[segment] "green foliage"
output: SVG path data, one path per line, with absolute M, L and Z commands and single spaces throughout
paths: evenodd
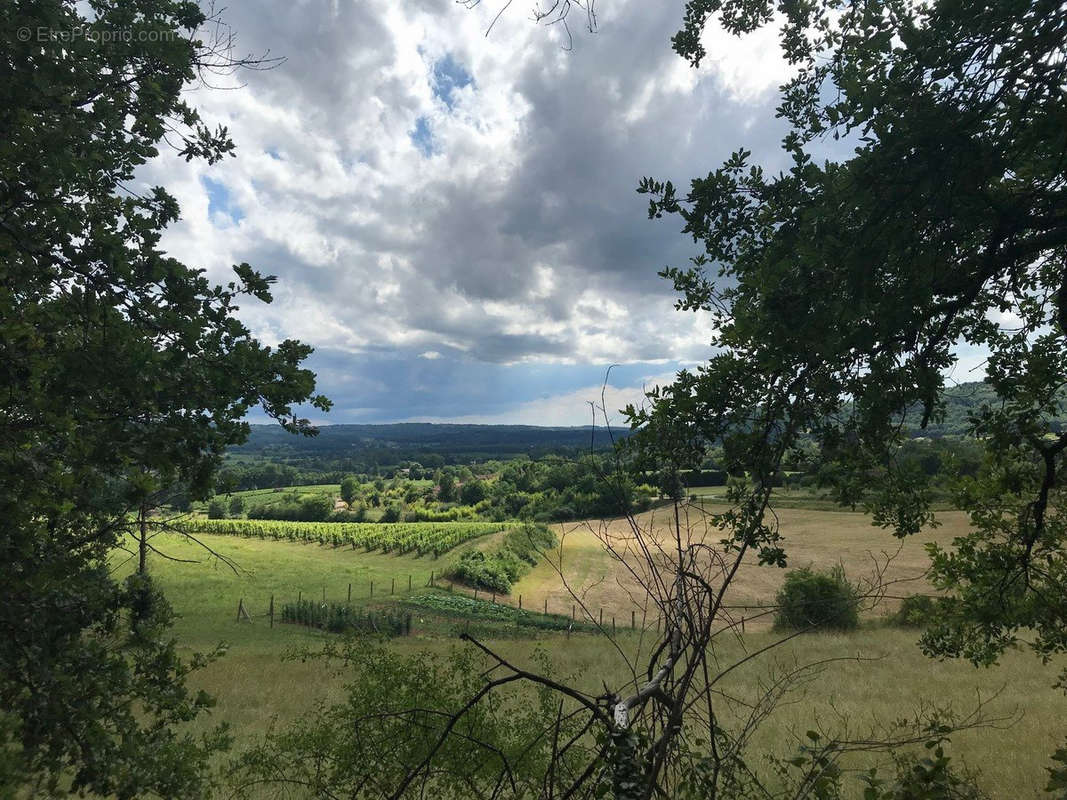
M 946 598 L 922 639 L 928 653 L 990 664 L 1027 629 L 1026 643 L 1042 656 L 1067 651 L 1067 606 L 1053 599 L 1067 596 L 1067 516 L 1063 515 L 1067 451 L 1063 388 L 1067 383 L 1067 222 L 1061 136 L 1067 122 L 1067 74 L 1044 66 L 1067 58 L 1067 33 L 1059 0 L 1016 3 L 782 2 L 775 0 L 687 0 L 684 27 L 672 41 L 677 52 L 695 65 L 706 55 L 700 34 L 712 17 L 734 35 L 773 25 L 795 73 L 782 89 L 778 115 L 789 128 L 782 142 L 787 169 L 764 170 L 744 148 L 682 189 L 669 180 L 643 179 L 637 191 L 649 195 L 649 217 L 675 214 L 698 247 L 689 264 L 662 272 L 680 293 L 678 308 L 708 313 L 715 356 L 630 412 L 652 453 L 661 439 L 682 467 L 696 468 L 709 445 L 722 447 L 724 469 L 752 476 L 751 490 L 738 494 L 732 548 L 755 549 L 766 563 L 785 559 L 775 526 L 763 523 L 767 485 L 801 441 L 814 447 L 813 467 L 838 502 L 869 511 L 878 525 L 906 537 L 933 523 L 930 471 L 940 467 L 940 453 L 915 453 L 905 438 L 946 421 L 972 441 L 972 457 L 960 472 L 955 502 L 972 514 L 972 531 L 944 549 L 933 548 L 931 579 Z M 945 379 L 967 349 L 988 354 L 984 386 L 969 409 L 948 420 Z M 849 140 L 837 158 L 825 159 L 824 142 Z
M 4 766 L 51 795 L 55 781 L 73 781 L 74 790 L 103 796 L 196 798 L 204 792 L 205 750 L 221 742 L 182 734 L 177 727 L 205 707 L 182 688 L 188 665 L 178 659 L 161 623 L 147 639 L 128 626 L 145 594 L 114 583 L 105 561 L 127 526 L 128 512 L 164 500 L 176 486 L 200 500 L 211 491 L 224 448 L 248 437 L 247 413 L 257 406 L 290 431 L 313 432 L 293 409 L 306 401 L 324 411 L 330 404 L 314 393 L 314 375 L 300 366 L 312 349 L 294 340 L 267 348 L 236 318 L 236 307 L 270 299 L 271 281 L 241 263 L 225 286 L 212 286 L 198 265 L 184 265 L 161 250 L 162 232 L 179 214 L 178 202 L 161 187 L 138 188 L 143 166 L 168 146 L 181 158 L 216 162 L 234 151 L 224 127 L 211 128 L 184 99 L 200 68 L 226 57 L 201 39 L 205 16 L 196 4 L 174 0 L 120 0 L 82 4 L 44 0 L 0 3 L 0 132 L 0 214 L 0 419 L 5 457 L 0 465 L 0 587 L 0 707 L 17 720 L 6 735 Z M 46 30 L 87 35 L 42 37 Z M 88 34 L 122 30 L 121 38 Z
M 487 495 L 486 487 L 483 481 L 479 480 L 474 480 L 464 483 L 460 489 L 460 501 L 466 505 L 475 505 L 485 499 Z
M 438 499 L 443 502 L 450 502 L 455 500 L 457 496 L 454 477 L 450 472 L 442 471 L 437 478 L 437 485 L 438 489 L 437 494 Z
M 242 520 L 218 520 L 188 519 L 174 522 L 173 527 L 180 532 L 212 534 L 319 544 L 335 547 L 361 547 L 368 550 L 438 556 L 465 541 L 510 527 L 508 523 L 470 522 L 466 523 L 325 523 Z
M 243 498 L 239 495 L 233 495 L 229 502 L 228 510 L 230 516 L 239 517 L 245 512 L 245 503 Z M 209 519 L 211 516 L 209 508 Z
M 815 628 L 844 630 L 855 629 L 858 625 L 858 599 L 856 589 L 848 582 L 842 567 L 838 565 L 825 574 L 808 568 L 790 570 L 786 575 L 784 583 L 776 597 L 777 610 L 775 617 L 775 626 L 791 629 Z
M 512 585 L 536 563 L 540 554 L 555 545 L 556 537 L 546 526 L 525 524 L 509 529 L 500 547 L 489 551 L 475 550 L 466 552 L 447 570 L 446 575 L 457 581 L 473 587 L 503 594 L 509 593 Z
M 562 796 L 588 758 L 588 745 L 580 739 L 580 725 L 567 714 L 558 741 L 576 741 L 552 770 L 553 736 L 530 737 L 559 713 L 558 699 L 548 690 L 521 693 L 515 683 L 506 683 L 488 692 L 483 677 L 490 664 L 469 649 L 442 654 L 403 654 L 357 639 L 327 649 L 326 655 L 343 663 L 349 680 L 342 703 L 315 709 L 289 728 L 268 733 L 263 742 L 242 756 L 234 765 L 231 788 L 236 798 L 259 797 L 263 781 L 298 785 L 310 796 L 425 798 L 428 786 L 441 798 L 490 796 L 539 797 L 549 784 L 553 796 Z M 503 784 L 497 782 L 505 767 L 510 780 Z M 482 700 L 474 705 L 467 702 L 475 695 Z M 404 784 L 410 773 L 417 779 Z
M 1045 768 L 1049 775 L 1045 791 L 1053 794 L 1056 800 L 1067 800 L 1067 747 L 1059 747 L 1050 758 L 1054 763 L 1053 767 Z
M 353 477 L 349 476 L 344 479 L 340 485 L 340 496 L 343 501 L 347 503 L 352 503 L 355 498 L 358 487 L 358 483 Z
M 539 613 L 528 610 L 453 593 L 432 593 L 417 596 L 404 600 L 405 604 L 448 615 L 495 622 L 511 623 L 519 627 L 556 631 L 573 630 L 594 630 L 590 623 L 574 621 L 565 615 Z
M 319 522 L 328 520 L 333 513 L 333 504 L 328 497 L 316 495 L 302 498 L 298 502 L 276 503 L 258 505 L 250 509 L 247 515 L 249 519 L 257 519 L 312 522 Z
M 216 520 L 225 519 L 227 515 L 225 506 L 221 499 L 215 498 L 209 503 L 207 513 L 209 519 Z
M 880 779 L 875 768 L 859 777 L 864 785 L 863 800 L 984 800 L 988 797 L 978 786 L 971 776 L 958 772 L 951 764 L 951 759 L 945 754 L 943 740 L 925 742 L 927 756 L 919 757 L 909 753 L 894 755 L 895 775 L 891 780 Z
M 893 617 L 893 622 L 899 626 L 919 628 L 926 627 L 934 617 L 937 607 L 937 598 L 928 595 L 914 594 L 903 599 L 899 608 Z
M 332 633 L 370 633 L 391 636 L 411 635 L 411 615 L 394 609 L 363 609 L 343 604 L 313 602 L 309 600 L 301 600 L 296 602 L 283 604 L 280 617 L 282 622 L 298 624 L 325 630 Z

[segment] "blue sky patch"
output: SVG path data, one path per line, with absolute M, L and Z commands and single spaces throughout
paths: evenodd
M 454 92 L 473 83 L 473 79 L 463 66 L 454 59 L 451 54 L 446 54 L 444 58 L 437 61 L 433 67 L 433 91 L 445 104 L 451 111 L 455 101 Z
M 420 116 L 416 121 L 415 129 L 409 134 L 412 141 L 424 156 L 428 157 L 433 154 L 434 148 L 433 140 L 428 118 L 424 116 Z
M 202 177 L 201 182 L 208 194 L 209 202 L 208 212 L 210 218 L 219 214 L 227 216 L 236 224 L 246 217 L 243 210 L 233 201 L 228 189 L 220 182 L 207 177 Z

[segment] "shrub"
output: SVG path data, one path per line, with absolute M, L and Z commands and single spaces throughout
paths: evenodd
M 927 595 L 920 595 L 916 594 L 907 597 L 903 600 L 899 609 L 893 616 L 893 623 L 905 627 L 924 627 L 930 622 L 937 607 L 937 599 Z
M 213 499 L 209 504 L 207 513 L 209 519 L 224 519 L 226 516 L 226 512 L 225 507 L 221 500 Z
M 775 620 L 776 627 L 797 629 L 811 627 L 845 630 L 858 627 L 858 599 L 856 590 L 847 580 L 842 567 L 838 565 L 826 573 L 817 572 L 809 568 L 791 570 L 786 576 L 784 584 L 776 598 L 778 609 Z
M 555 545 L 555 535 L 543 525 L 517 527 L 507 533 L 501 546 L 492 552 L 474 551 L 465 552 L 446 573 L 454 580 L 473 587 L 503 594 L 510 592 L 512 584 L 528 571 L 529 567 L 536 564 L 539 552 Z
M 449 576 L 458 581 L 473 587 L 504 594 L 509 592 L 512 584 L 520 574 L 521 570 L 518 560 L 505 551 L 488 554 L 482 551 L 465 552 L 449 571 Z

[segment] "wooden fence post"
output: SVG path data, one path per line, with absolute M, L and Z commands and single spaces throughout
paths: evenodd
M 518 606 L 521 611 L 523 607 L 522 600 L 522 595 L 520 594 L 518 598 Z
M 413 576 L 409 575 L 408 584 L 408 590 L 411 591 L 412 587 L 412 577 Z
M 544 614 L 546 615 L 548 614 L 547 607 L 547 596 L 544 600 Z
M 599 623 L 598 623 L 600 627 L 603 627 L 603 608 L 601 607 L 599 611 Z
M 575 621 L 576 617 L 575 605 L 573 603 L 572 605 L 572 622 Z
M 614 636 L 616 633 L 616 623 L 615 618 L 613 615 L 611 619 L 612 621 L 612 630 Z
M 243 609 L 243 598 L 240 598 L 236 617 L 236 621 L 240 623 L 241 616 Z
M 350 583 L 348 584 L 347 601 L 349 603 L 351 603 L 351 592 L 352 584 Z
M 374 585 L 373 581 L 370 581 L 370 597 L 373 598 Z
M 395 590 L 395 577 L 391 579 L 391 586 L 390 595 L 394 594 Z
M 495 590 L 492 594 L 492 601 L 491 601 L 494 605 L 496 602 L 496 597 Z
M 635 610 L 631 609 L 631 629 L 634 629 L 636 627 L 635 622 Z

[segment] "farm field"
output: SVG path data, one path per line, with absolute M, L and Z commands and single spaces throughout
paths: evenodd
M 939 527 L 930 528 L 902 542 L 870 524 L 868 516 L 857 512 L 783 508 L 777 511 L 790 567 L 812 566 L 825 569 L 840 562 L 853 583 L 873 576 L 875 565 L 885 565 L 885 581 L 895 581 L 889 594 L 899 596 L 927 591 L 930 586 L 921 578 L 929 561 L 923 545 L 935 541 L 945 546 L 968 529 L 968 518 L 963 512 L 949 511 L 938 513 Z M 570 588 L 584 595 L 586 607 L 628 618 L 633 596 L 640 596 L 640 588 L 632 577 L 603 547 L 605 539 L 621 550 L 633 535 L 626 520 L 554 524 L 552 528 L 563 544 L 518 581 L 511 594 L 548 599 L 548 610 L 568 613 L 573 601 L 561 577 L 561 572 Z M 785 571 L 758 565 L 753 555 L 738 575 L 727 596 L 728 605 L 757 605 L 769 602 L 780 588 Z M 673 516 L 667 508 L 638 515 L 637 522 L 661 542 L 672 535 Z M 705 515 L 695 506 L 683 514 L 683 528 L 688 524 L 694 540 L 717 544 L 722 533 L 707 524 Z M 764 615 L 751 623 L 757 627 L 769 627 L 771 619 Z M 897 602 L 889 598 L 877 613 L 889 613 Z M 756 610 L 738 610 L 737 615 L 760 613 Z M 703 508 L 711 512 L 722 508 L 709 504 Z
M 279 604 L 298 595 L 343 602 L 352 583 L 354 604 L 369 605 L 401 601 L 427 591 L 431 571 L 438 573 L 450 558 L 364 551 L 301 543 L 206 535 L 205 542 L 240 565 L 238 575 L 212 559 L 190 565 L 153 557 L 150 566 L 180 616 L 174 632 L 185 651 L 207 650 L 224 641 L 230 646 L 227 655 L 194 677 L 195 684 L 219 696 L 213 719 L 230 721 L 237 736 L 237 749 L 273 725 L 313 711 L 317 703 L 341 700 L 345 675 L 316 662 L 282 657 L 301 647 L 318 648 L 328 635 L 308 628 L 277 624 L 272 631 L 263 616 L 272 593 Z M 723 683 L 724 690 L 743 697 L 776 666 L 833 657 L 858 656 L 874 660 L 836 662 L 806 688 L 800 702 L 783 705 L 755 740 L 758 753 L 790 754 L 814 718 L 831 727 L 846 717 L 852 734 L 860 734 L 878 722 L 906 716 L 924 704 L 969 710 L 979 698 L 994 697 L 987 710 L 1012 726 L 1006 733 L 978 730 L 956 734 L 948 754 L 982 771 L 982 784 L 992 796 L 1040 797 L 1048 755 L 1062 742 L 1063 695 L 1050 688 L 1062 664 L 1043 665 L 1030 653 L 1009 653 L 995 669 L 980 670 L 961 662 L 938 662 L 925 658 L 915 645 L 916 632 L 892 628 L 877 619 L 868 619 L 860 630 L 849 634 L 808 634 L 731 674 Z M 510 658 L 526 664 L 538 648 L 548 651 L 556 676 L 572 676 L 589 691 L 599 689 L 601 680 L 624 679 L 627 665 L 605 638 L 593 633 L 566 634 L 506 626 L 494 634 L 488 623 L 479 633 Z M 827 566 L 841 560 L 851 575 L 863 570 L 868 552 L 896 542 L 886 534 L 870 527 L 861 515 L 795 510 L 780 514 L 794 565 Z M 601 552 L 591 526 L 563 526 L 564 571 L 574 585 L 597 582 L 588 598 L 612 599 L 612 560 Z M 414 636 L 391 641 L 400 651 L 427 650 L 443 653 L 455 646 L 458 627 L 428 608 L 414 608 Z M 555 605 L 569 608 L 552 567 L 543 563 L 521 581 L 509 601 L 515 603 L 520 590 L 541 609 L 538 592 L 555 592 Z M 782 570 L 753 567 L 738 588 L 739 597 L 768 600 L 781 579 Z M 743 639 L 723 639 L 718 655 L 722 664 L 774 641 L 771 631 L 750 628 Z M 906 542 L 894 567 L 901 575 L 922 572 L 921 542 Z M 945 542 L 966 527 L 963 515 L 944 515 L 944 526 L 923 536 Z M 156 541 L 169 554 L 182 558 L 202 558 L 194 546 L 173 536 Z M 636 633 L 621 633 L 621 650 L 632 654 L 645 644 Z M 235 622 L 237 600 L 241 598 L 254 616 L 253 623 Z M 1009 759 L 996 744 L 1005 735 L 1016 743 Z M 485 538 L 462 544 L 454 553 L 484 545 Z M 651 515 L 647 521 L 658 531 L 659 518 Z M 616 521 L 607 528 L 621 535 Z
M 173 527 L 185 533 L 196 534 L 202 533 L 277 541 L 281 540 L 341 547 L 362 548 L 368 550 L 438 556 L 469 540 L 511 527 L 518 523 L 471 522 L 419 523 L 379 523 L 301 522 L 258 520 L 226 520 L 192 519 L 173 523 Z

